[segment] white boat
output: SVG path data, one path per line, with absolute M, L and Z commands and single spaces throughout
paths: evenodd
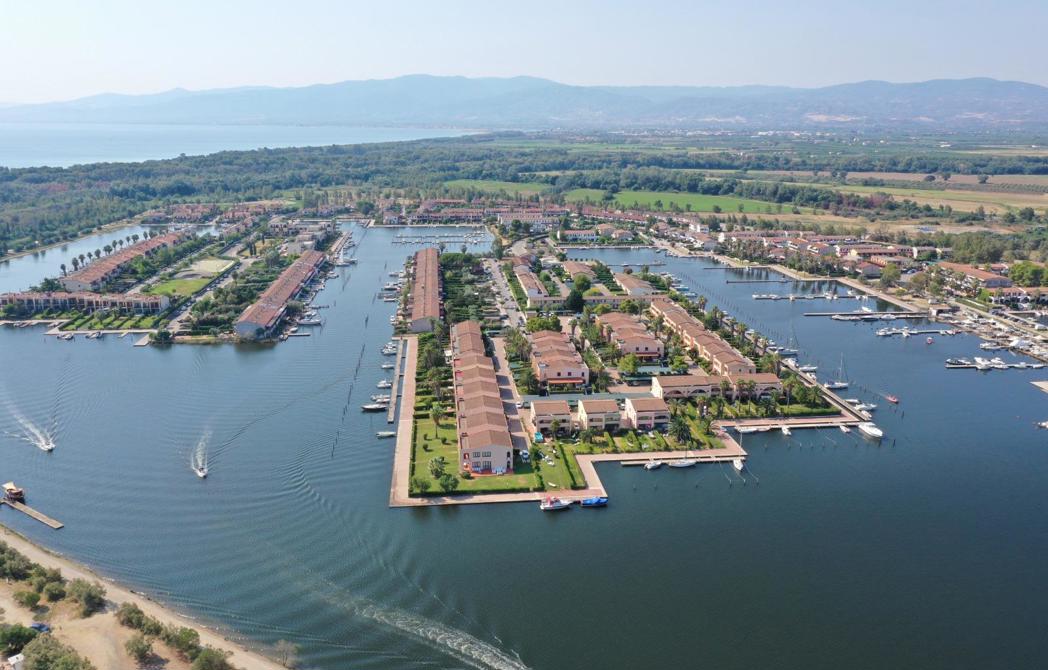
M 395 348 L 391 349 L 387 348 L 383 348 L 381 353 L 386 356 L 395 355 L 397 354 L 397 349 Z
M 672 468 L 687 468 L 695 466 L 698 462 L 697 459 L 689 458 L 682 458 L 674 460 L 668 462 L 667 465 Z
M 1040 428 L 1044 429 L 1048 429 L 1048 421 L 1041 421 L 1036 425 Z
M 365 412 L 380 412 L 388 410 L 388 405 L 385 403 L 381 403 L 375 402 L 362 405 L 361 409 Z
M 809 364 L 807 365 L 800 366 L 796 369 L 801 372 L 810 373 L 816 372 L 818 370 L 818 366 Z
M 863 434 L 873 438 L 882 438 L 884 433 L 881 429 L 871 422 L 859 423 L 858 428 Z
M 792 435 L 791 429 L 786 425 L 782 425 L 780 429 L 783 435 L 788 436 Z
M 830 382 L 827 382 L 822 385 L 828 390 L 841 390 L 849 388 L 849 383 L 844 381 L 834 381 Z
M 381 394 L 377 395 L 372 395 L 370 399 L 374 402 L 384 402 L 388 403 L 391 399 L 391 395 L 387 394 L 384 395 Z
M 540 504 L 540 509 L 543 511 L 554 511 L 566 509 L 571 505 L 570 501 L 566 501 L 556 497 L 547 496 Z
M 385 380 L 381 380 L 376 384 L 377 388 L 392 388 L 392 381 L 383 379 Z
M 732 463 L 733 467 L 740 473 L 744 468 L 744 462 L 742 458 L 733 458 Z
M 755 433 L 759 431 L 759 427 L 753 426 L 736 426 L 735 429 L 738 433 L 742 434 L 746 434 Z
M 856 410 L 868 412 L 873 410 L 877 408 L 877 405 L 873 403 L 860 403 L 854 406 Z
M 846 434 L 851 432 L 851 430 L 847 425 L 841 424 L 840 423 L 839 428 L 841 432 Z
M 395 365 L 394 363 L 383 363 L 381 366 L 382 369 L 392 369 L 396 366 Z
M 396 431 L 376 431 L 376 437 L 381 438 L 392 438 L 396 436 Z
M 208 470 L 206 465 L 201 466 L 195 466 L 193 469 L 195 473 L 198 477 L 202 479 L 206 478 L 208 474 Z
M 662 466 L 663 462 L 659 460 L 649 460 L 643 467 L 647 470 L 653 470 L 658 468 Z

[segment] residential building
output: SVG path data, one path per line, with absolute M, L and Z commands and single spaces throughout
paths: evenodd
M 539 277 L 526 265 L 517 265 L 513 267 L 513 273 L 527 298 L 529 307 L 533 306 L 533 299 L 539 299 L 549 297 L 548 292 Z M 562 301 L 563 297 L 558 299 Z
M 263 339 L 272 335 L 284 316 L 288 302 L 314 277 L 326 258 L 323 253 L 316 251 L 306 251 L 278 276 L 268 288 L 241 315 L 234 324 L 235 333 L 240 338 L 246 340 Z
M 626 427 L 638 430 L 665 430 L 670 420 L 670 415 L 668 406 L 662 398 L 654 397 L 642 397 L 640 398 L 626 398 L 623 422 Z
M 439 265 L 439 249 L 431 247 L 420 251 L 415 254 L 414 261 L 409 327 L 412 332 L 432 332 L 435 323 L 441 318 L 441 277 Z
M 546 434 L 551 434 L 555 432 L 553 427 L 555 421 L 557 428 L 556 432 L 570 432 L 572 428 L 572 417 L 569 405 L 566 400 L 536 400 L 531 403 L 530 414 L 531 423 L 536 431 Z
M 659 292 L 651 286 L 651 284 L 629 273 L 614 273 L 614 279 L 629 297 L 646 296 L 651 296 Z
M 1004 288 L 1012 286 L 1013 282 L 1008 278 L 989 271 L 977 268 L 971 265 L 949 262 L 940 262 L 936 267 L 946 271 L 946 275 L 956 287 L 974 290 Z M 961 279 L 954 279 L 957 275 Z
M 562 263 L 562 267 L 564 271 L 569 277 L 573 278 L 578 275 L 584 275 L 592 280 L 596 278 L 593 268 L 587 263 L 571 260 L 567 260 Z
M 629 241 L 633 240 L 635 236 L 633 232 L 629 230 L 621 229 L 615 229 L 611 234 L 612 239 L 616 241 Z
M 539 331 L 531 335 L 532 355 L 532 368 L 539 383 L 551 388 L 561 389 L 585 386 L 589 383 L 590 370 L 565 333 L 550 331 Z
M 573 243 L 584 242 L 591 242 L 597 240 L 599 236 L 595 229 L 591 228 L 587 229 L 564 229 L 559 231 L 558 238 L 563 242 L 569 242 Z
M 579 401 L 578 406 L 578 424 L 582 430 L 591 429 L 598 431 L 616 432 L 620 427 L 622 422 L 622 415 L 616 399 L 595 399 L 587 398 Z
M 150 256 L 163 249 L 174 246 L 191 234 L 184 232 L 173 232 L 146 239 L 94 260 L 85 266 L 58 279 L 59 283 L 67 290 L 72 292 L 98 290 L 107 282 L 119 275 L 132 261 L 145 256 Z
M 667 298 L 659 297 L 651 301 L 650 309 L 653 315 L 662 316 L 665 327 L 679 335 L 687 347 L 694 350 L 700 357 L 708 361 L 712 372 L 718 375 L 741 374 L 749 374 L 757 372 L 755 364 L 733 348 L 718 335 L 708 330 L 682 307 Z
M 513 471 L 513 446 L 493 360 L 486 355 L 480 324 L 474 321 L 465 321 L 454 325 L 451 330 L 452 370 L 460 469 L 475 474 L 502 474 Z
M 596 317 L 596 322 L 602 332 L 618 349 L 623 355 L 632 354 L 643 360 L 658 360 L 663 357 L 665 345 L 661 340 L 650 333 L 637 316 L 616 312 L 610 312 Z
M 129 314 L 152 315 L 161 313 L 170 306 L 169 298 L 164 295 L 140 294 L 103 294 L 87 292 L 18 292 L 0 294 L 0 309 L 12 304 L 29 313 L 36 313 L 51 310 L 59 311 L 76 310 L 89 313 L 98 310 L 114 310 Z

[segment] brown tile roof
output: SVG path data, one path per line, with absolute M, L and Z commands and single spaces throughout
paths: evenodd
M 570 406 L 566 400 L 541 400 L 532 402 L 532 409 L 535 414 L 570 414 Z
M 580 408 L 589 414 L 595 413 L 618 412 L 619 408 L 617 402 L 611 399 L 584 399 L 579 401 Z
M 440 287 L 439 252 L 437 248 L 427 248 L 415 253 L 415 262 L 412 295 L 412 321 L 427 319 L 440 320 Z
M 306 251 L 278 276 L 273 282 L 258 298 L 255 302 L 246 309 L 237 320 L 237 324 L 250 323 L 256 324 L 267 331 L 274 326 L 282 315 L 287 302 L 298 292 L 315 271 L 325 260 L 325 255 L 317 251 Z
M 133 244 L 109 255 L 97 259 L 78 271 L 66 275 L 65 279 L 74 279 L 90 285 L 101 281 L 120 268 L 135 259 L 154 252 L 159 249 L 169 246 L 173 246 L 182 238 L 186 237 L 186 233 L 177 232 L 162 235 Z
M 661 411 L 669 411 L 668 405 L 662 398 L 650 397 L 641 397 L 639 398 L 627 398 L 626 402 L 632 405 L 635 410 L 640 412 Z

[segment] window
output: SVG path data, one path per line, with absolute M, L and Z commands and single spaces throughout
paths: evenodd
M 490 458 L 491 456 L 491 452 L 489 451 L 485 451 L 487 452 L 483 452 L 482 456 L 486 458 Z

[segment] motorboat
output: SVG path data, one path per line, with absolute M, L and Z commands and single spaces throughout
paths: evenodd
M 789 436 L 793 433 L 792 432 L 788 425 L 783 425 L 779 428 L 784 436 Z
M 974 367 L 974 363 L 968 359 L 958 358 L 950 358 L 946 360 L 945 365 L 948 368 L 967 368 Z
M 798 371 L 806 373 L 813 373 L 818 370 L 818 366 L 816 365 L 807 364 L 802 366 L 797 367 Z
M 362 410 L 365 412 L 381 412 L 386 411 L 388 407 L 387 403 L 381 403 L 375 402 L 362 405 Z
M 934 339 L 930 336 L 926 337 L 926 344 L 930 344 L 929 345 L 934 343 Z
M 376 431 L 376 437 L 381 438 L 392 438 L 396 436 L 396 431 Z
M 883 431 L 872 422 L 863 422 L 858 425 L 860 432 L 867 436 L 878 439 L 883 437 Z
M 744 462 L 742 458 L 735 458 L 732 460 L 732 464 L 736 471 L 741 472 L 744 468 Z
M 384 355 L 388 356 L 397 354 L 397 348 L 383 348 L 381 353 Z
M 736 426 L 735 429 L 738 433 L 743 434 L 748 434 L 755 433 L 759 431 L 759 427 L 753 426 Z
M 664 463 L 660 460 L 655 460 L 653 459 L 644 464 L 644 469 L 649 470 L 654 470 L 660 468 Z
M 893 404 L 899 404 L 899 400 L 896 396 L 889 394 L 885 396 L 885 399 L 889 402 Z
M 387 394 L 383 395 L 372 395 L 370 399 L 374 402 L 384 402 L 388 403 L 391 399 L 391 395 Z
M 854 406 L 856 410 L 868 412 L 876 409 L 877 405 L 873 403 L 860 403 Z
M 834 381 L 830 382 L 827 382 L 822 385 L 828 390 L 840 390 L 849 388 L 849 383 L 844 381 Z
M 390 369 L 394 369 L 396 364 L 392 363 L 384 363 L 381 365 L 381 369 L 387 370 Z
M 993 366 L 989 360 L 979 357 L 975 357 L 974 360 L 975 369 L 983 371 L 990 370 Z
M 594 497 L 586 498 L 579 501 L 580 507 L 603 507 L 608 505 L 608 497 L 604 496 L 596 496 Z
M 540 509 L 543 511 L 556 511 L 566 509 L 571 505 L 570 501 L 566 501 L 556 497 L 547 496 L 540 504 Z
M 377 388 L 392 388 L 392 381 L 383 379 L 376 384 Z
M 689 458 L 682 458 L 678 459 L 672 460 L 667 463 L 668 467 L 675 468 L 687 468 L 695 466 L 698 462 L 697 459 Z
M 206 465 L 200 465 L 198 466 L 194 466 L 193 470 L 198 477 L 202 479 L 206 478 L 208 475 L 208 469 Z
M 851 432 L 851 428 L 846 425 L 840 423 L 839 428 L 841 432 L 847 434 Z
M 1044 421 L 1042 421 L 1037 424 L 1038 427 L 1044 429 L 1048 429 L 1048 420 Z
M 13 482 L 8 482 L 3 485 L 3 499 L 10 502 L 25 502 L 25 494 L 24 489 L 15 485 Z

